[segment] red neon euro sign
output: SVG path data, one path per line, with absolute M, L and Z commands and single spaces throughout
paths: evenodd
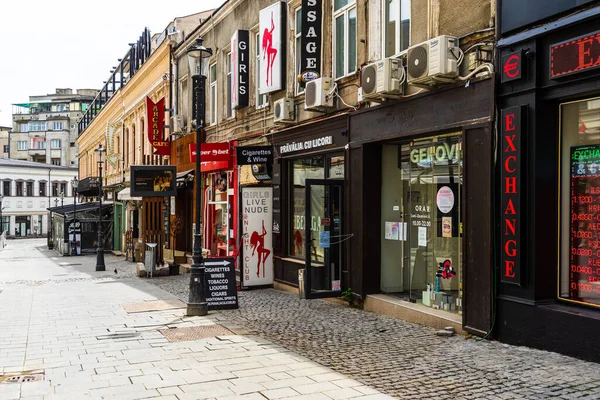
M 510 56 L 504 65 L 504 72 L 506 76 L 512 79 L 519 77 L 520 71 L 519 65 L 520 61 L 520 57 L 515 54 Z

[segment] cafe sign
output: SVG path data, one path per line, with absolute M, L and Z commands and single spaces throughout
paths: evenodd
M 164 138 L 164 121 L 165 101 L 164 97 L 155 104 L 150 97 L 146 97 L 146 106 L 148 126 L 148 138 L 155 150 L 154 154 L 159 155 L 166 156 L 170 155 L 170 142 Z

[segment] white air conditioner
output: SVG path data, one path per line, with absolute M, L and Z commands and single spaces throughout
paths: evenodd
M 173 124 L 171 132 L 174 133 L 180 133 L 184 131 L 185 129 L 184 123 L 184 119 L 182 115 L 174 115 L 173 118 L 172 124 Z
M 448 82 L 452 79 L 458 77 L 458 69 L 457 62 L 460 54 L 458 38 L 444 35 L 429 40 L 425 42 L 409 47 L 407 54 L 407 77 L 408 83 L 415 84 L 433 84 L 441 82 Z
M 371 99 L 379 99 L 389 97 L 396 97 L 403 94 L 402 86 L 401 82 L 404 77 L 404 72 L 401 60 L 394 58 L 386 58 L 367 65 L 361 69 L 361 77 L 362 97 L 364 100 Z
M 316 110 L 321 111 L 328 108 L 333 108 L 333 93 L 331 89 L 333 84 L 332 78 L 322 77 L 306 83 L 305 90 L 305 110 Z
M 295 122 L 294 111 L 294 104 L 293 99 L 285 97 L 287 98 L 282 98 L 274 102 L 273 113 L 274 122 Z

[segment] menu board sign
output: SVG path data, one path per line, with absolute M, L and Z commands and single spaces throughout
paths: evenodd
M 569 233 L 570 255 L 569 288 L 570 299 L 575 300 L 585 299 L 588 303 L 592 297 L 600 305 L 600 246 L 600 145 L 572 147 L 570 160 L 571 170 L 571 228 Z
M 203 261 L 205 272 L 206 301 L 209 310 L 232 309 L 237 309 L 238 305 L 237 288 L 234 267 L 234 257 L 227 257 L 225 258 L 208 258 Z

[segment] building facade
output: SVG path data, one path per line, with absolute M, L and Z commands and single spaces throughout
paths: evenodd
M 77 122 L 86 111 L 96 94 L 98 90 L 86 89 L 77 89 L 74 94 L 72 89 L 56 89 L 56 93 L 52 94 L 36 96 L 30 96 L 28 103 L 13 104 L 13 124 L 9 146 L 10 152 L 9 159 L 31 161 L 60 166 L 71 167 L 77 167 L 77 153 L 76 140 L 78 135 Z
M 198 36 L 204 38 L 204 45 L 214 50 L 206 68 L 206 128 L 202 139 L 208 153 L 203 152 L 203 246 L 212 255 L 235 255 L 242 285 L 259 271 L 252 249 L 265 244 L 245 230 L 248 216 L 242 194 L 248 188 L 272 187 L 272 224 L 261 231 L 273 240 L 263 261 L 272 262 L 275 285 L 304 286 L 307 297 L 337 296 L 348 288 L 370 309 L 440 326 L 453 325 L 484 336 L 492 325 L 492 289 L 491 208 L 492 200 L 494 101 L 493 64 L 495 5 L 493 1 L 432 1 L 425 4 L 413 1 L 286 1 L 227 1 L 174 50 L 174 133 L 183 136 L 174 140 L 172 158 L 180 173 L 189 175 L 193 165 L 189 147 L 194 144 L 192 87 L 185 52 Z M 257 174 L 234 153 L 255 144 L 272 146 L 275 161 L 265 174 Z M 193 212 L 193 187 L 183 184 L 176 199 L 176 215 L 185 216 Z M 230 151 L 229 159 L 218 161 L 209 155 L 222 144 Z M 182 250 L 191 251 L 191 240 L 183 239 Z
M 0 193 L 3 197 L 2 202 L 2 230 L 7 232 L 7 237 L 46 237 L 50 228 L 48 208 L 53 207 L 72 205 L 74 201 L 74 195 L 71 182 L 77 175 L 77 169 L 67 167 L 48 165 L 34 162 L 0 158 Z
M 10 132 L 12 128 L 10 127 L 4 127 L 0 126 L 0 157 L 7 158 L 9 157 L 9 140 Z
M 588 333 L 600 330 L 600 254 L 598 250 L 599 220 L 598 171 L 600 148 L 600 91 L 598 75 L 600 6 L 590 1 L 572 2 L 560 1 L 550 5 L 542 1 L 521 2 L 502 0 L 498 5 L 498 74 L 497 81 L 499 117 L 497 129 L 499 133 L 496 175 L 495 230 L 497 254 L 495 336 L 502 341 L 556 351 L 598 362 L 600 357 L 594 336 Z

